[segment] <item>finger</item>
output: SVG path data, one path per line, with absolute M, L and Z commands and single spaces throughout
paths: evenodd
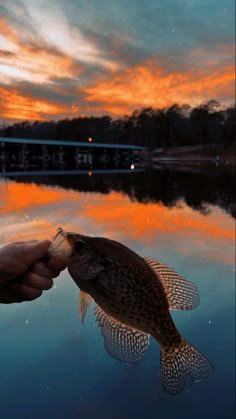
M 39 241 L 37 240 L 33 239 L 31 240 L 19 241 L 13 242 L 18 245 L 21 245 L 24 244 L 22 245 L 27 244 L 25 245 L 35 243 Z
M 66 267 L 67 266 L 64 259 L 60 256 L 62 255 L 55 255 L 51 257 L 50 257 L 47 263 L 48 268 L 53 271 L 60 273 L 60 271 L 64 270 Z
M 24 284 L 33 288 L 36 288 L 40 290 L 49 290 L 53 285 L 53 280 L 50 278 L 38 275 L 38 274 L 31 272 L 27 272 L 29 273 L 25 273 L 23 276 L 22 284 Z
M 14 284 L 13 289 L 14 287 L 14 291 L 21 295 L 25 300 L 29 300 L 30 301 L 36 299 L 41 296 L 43 291 L 42 290 L 37 288 L 33 288 L 23 283 L 19 283 L 21 284 Z
M 4 283 L 0 283 L 0 303 L 13 303 L 20 302 L 24 301 L 24 298 L 21 296 L 15 291 L 14 291 L 9 283 L 3 282 Z
M 61 270 L 56 267 L 48 267 L 48 264 L 43 262 L 37 262 L 31 267 L 30 271 L 41 276 L 43 276 L 49 278 L 53 278 L 58 276 Z
M 40 240 L 42 241 L 37 241 L 35 242 L 22 245 L 21 249 L 20 250 L 20 255 L 22 263 L 29 266 L 31 265 L 42 258 L 47 255 L 47 253 L 48 249 L 51 244 L 52 243 L 48 240 Z

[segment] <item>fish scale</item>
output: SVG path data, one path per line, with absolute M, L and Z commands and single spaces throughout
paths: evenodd
M 143 270 L 139 270 L 138 275 L 139 281 L 135 280 L 136 276 L 129 265 L 126 267 L 120 264 L 115 264 L 110 271 L 106 270 L 100 274 L 99 281 L 91 287 L 90 293 L 98 304 L 101 307 L 109 314 L 114 317 L 142 331 L 150 334 L 156 337 L 163 346 L 172 346 L 173 341 L 176 337 L 177 333 L 171 317 L 168 310 L 168 305 L 161 284 L 155 280 L 154 285 L 151 280 L 147 283 L 146 278 L 147 272 L 150 276 L 155 274 L 145 265 Z M 109 282 L 110 293 L 104 293 L 102 289 L 106 288 Z M 162 332 L 163 327 L 168 330 L 168 335 Z M 122 312 L 120 306 L 121 302 L 123 306 Z M 141 264 L 146 265 L 142 259 Z M 117 271 L 117 275 L 113 274 Z

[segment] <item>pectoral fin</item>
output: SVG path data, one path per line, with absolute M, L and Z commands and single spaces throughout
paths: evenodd
M 87 311 L 91 304 L 92 304 L 93 300 L 93 299 L 90 295 L 85 292 L 81 290 L 79 296 L 78 306 L 80 318 L 83 325 L 84 321 L 84 319 Z
M 200 302 L 198 290 L 195 284 L 187 280 L 183 277 L 179 275 L 171 268 L 167 265 L 149 258 L 144 258 L 145 262 L 148 263 L 151 268 L 155 273 L 162 284 L 166 293 L 169 305 L 169 309 L 176 310 L 190 310 L 196 308 Z
M 95 310 L 96 317 L 100 327 L 104 340 L 105 347 L 108 353 L 113 357 L 118 360 L 122 362 L 129 363 L 135 363 L 139 361 L 143 358 L 145 352 L 148 347 L 149 343 L 149 335 L 132 328 L 118 321 L 104 312 L 101 308 L 97 306 Z

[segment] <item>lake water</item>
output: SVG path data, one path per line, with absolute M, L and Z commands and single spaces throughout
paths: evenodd
M 129 419 L 210 418 L 229 419 L 234 417 L 235 368 L 234 359 L 235 294 L 234 283 L 234 215 L 233 188 L 234 180 L 230 174 L 186 173 L 165 170 L 131 173 L 88 175 L 19 176 L 0 179 L 0 245 L 15 240 L 51 238 L 59 225 L 68 231 L 76 231 L 89 235 L 103 236 L 120 241 L 142 255 L 158 259 L 169 264 L 178 272 L 198 285 L 202 304 L 194 311 L 171 312 L 180 332 L 202 352 L 206 355 L 214 366 L 214 372 L 204 381 L 196 383 L 189 381 L 181 394 L 172 396 L 164 392 L 160 383 L 160 356 L 159 347 L 153 338 L 143 360 L 135 366 L 123 364 L 110 357 L 105 350 L 102 337 L 94 317 L 92 307 L 87 315 L 83 326 L 80 321 L 77 308 L 79 290 L 65 270 L 56 280 L 53 288 L 36 301 L 19 304 L 0 305 L 0 419 L 72 419 L 76 418 Z

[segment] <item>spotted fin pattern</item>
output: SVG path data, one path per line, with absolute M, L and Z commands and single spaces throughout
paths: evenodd
M 80 291 L 78 305 L 79 313 L 82 324 L 84 323 L 84 319 L 87 311 L 91 304 L 92 304 L 93 300 L 93 299 L 90 295 L 85 292 L 81 290 Z
M 135 363 L 139 361 L 143 358 L 145 352 L 148 347 L 149 343 L 149 335 L 141 332 L 126 325 L 116 320 L 105 313 L 101 308 L 97 306 L 95 310 L 96 317 L 100 327 L 104 340 L 105 347 L 108 353 L 113 357 L 119 361 L 126 363 Z
M 164 388 L 168 393 L 173 394 L 177 394 L 181 392 L 185 387 L 186 377 L 189 375 L 194 382 L 200 381 L 207 377 L 213 369 L 212 365 L 210 363 L 204 355 L 199 352 L 196 348 L 184 339 L 183 338 L 180 345 L 172 349 L 166 351 L 161 349 L 161 373 L 162 383 Z
M 195 309 L 199 305 L 200 301 L 198 290 L 195 284 L 187 280 L 183 277 L 179 275 L 171 268 L 167 264 L 163 264 L 159 261 L 156 261 L 150 258 L 144 258 L 145 262 L 149 265 L 158 277 L 162 284 L 164 288 L 169 305 L 169 309 L 176 310 L 188 310 Z

